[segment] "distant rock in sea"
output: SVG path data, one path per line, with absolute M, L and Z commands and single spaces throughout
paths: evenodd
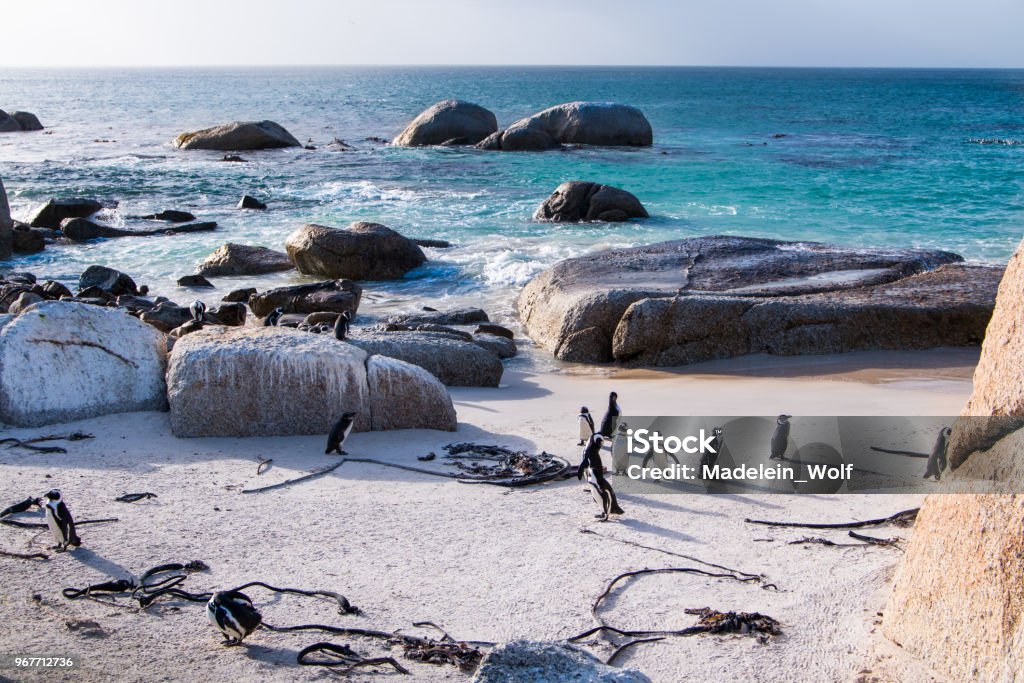
M 29 112 L 18 111 L 6 112 L 0 108 L 0 133 L 5 132 L 29 132 L 43 130 L 44 128 L 35 115 Z
M 408 271 L 419 266 L 427 260 L 421 249 L 411 240 L 381 224 L 362 222 L 353 222 L 345 230 L 320 225 L 308 224 L 294 231 L 285 242 L 287 254 L 301 273 L 333 278 L 346 278 L 354 280 L 386 280 L 402 278 Z
M 180 149 L 188 150 L 192 149 L 226 151 L 259 150 L 302 146 L 285 128 L 273 121 L 264 120 L 256 122 L 234 122 L 193 132 L 184 133 L 175 138 L 174 145 Z
M 558 186 L 549 198 L 544 201 L 534 214 L 534 220 L 558 222 L 600 221 L 611 222 L 619 222 L 634 218 L 648 218 L 648 213 L 636 196 L 624 190 L 610 186 L 581 181 L 569 181 Z
M 605 102 L 573 102 L 555 106 L 513 123 L 506 130 L 493 133 L 476 145 L 481 149 L 511 151 L 539 151 L 556 148 L 564 144 L 607 146 L 649 146 L 653 144 L 653 133 L 650 123 L 639 109 L 627 105 Z
M 490 111 L 476 104 L 459 100 L 444 100 L 433 105 L 420 114 L 392 141 L 392 145 L 405 147 L 451 144 L 474 145 L 498 130 L 496 116 Z

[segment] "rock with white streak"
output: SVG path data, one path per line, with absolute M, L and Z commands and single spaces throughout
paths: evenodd
M 367 360 L 367 377 L 369 390 L 371 426 L 373 430 L 408 429 L 430 429 L 446 431 L 455 431 L 457 427 L 456 411 L 446 388 L 438 379 L 421 367 L 386 356 L 374 355 Z

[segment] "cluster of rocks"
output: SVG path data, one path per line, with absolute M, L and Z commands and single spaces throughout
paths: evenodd
M 517 302 L 520 318 L 531 337 L 561 360 L 593 363 L 613 361 L 631 365 L 674 366 L 757 353 L 788 355 L 829 353 L 875 349 L 917 349 L 980 344 L 986 332 L 1002 268 L 964 265 L 962 257 L 948 252 L 892 249 L 851 249 L 815 243 L 718 236 L 670 241 L 637 248 L 611 250 L 560 262 L 527 283 Z
M 0 133 L 9 132 L 26 132 L 39 131 L 44 129 L 36 115 L 29 112 L 19 111 L 13 111 L 9 113 L 0 108 Z

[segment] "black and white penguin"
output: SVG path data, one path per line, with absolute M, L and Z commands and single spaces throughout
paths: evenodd
M 700 472 L 703 477 L 704 467 L 712 468 L 716 464 L 723 445 L 723 429 L 717 426 L 712 429 L 712 439 L 710 443 L 711 449 L 715 452 L 708 450 L 702 453 L 700 461 Z
M 770 459 L 783 459 L 789 442 L 790 426 L 789 420 L 792 416 L 783 414 L 778 416 L 777 421 L 777 425 L 771 439 L 770 448 Z
M 46 493 L 43 499 L 40 499 L 44 512 L 46 522 L 56 542 L 54 549 L 62 552 L 66 550 L 69 545 L 77 547 L 81 545 L 81 541 L 77 534 L 73 518 L 62 498 L 61 491 L 54 489 Z
M 947 465 L 947 459 L 948 441 L 951 434 L 951 428 L 945 427 L 940 430 L 932 451 L 928 459 L 924 478 L 934 477 L 935 481 L 941 480 L 941 474 Z
M 207 616 L 211 623 L 218 628 L 225 638 L 225 645 L 238 645 L 249 635 L 259 627 L 262 622 L 262 616 L 247 596 L 239 591 L 221 591 L 213 594 L 207 605 Z
M 604 476 L 604 469 L 600 454 L 603 443 L 603 437 L 599 434 L 595 434 L 585 449 L 582 461 L 578 468 L 577 476 L 581 481 L 585 475 L 594 499 L 601 508 L 601 513 L 595 516 L 602 521 L 607 521 L 611 514 L 620 515 L 625 513 L 618 504 L 614 491 Z
M 587 407 L 580 407 L 580 412 L 578 418 L 578 431 L 579 441 L 578 446 L 584 446 L 591 438 L 595 432 L 594 420 Z
M 204 321 L 204 317 L 207 309 L 205 303 L 199 300 L 195 300 L 191 304 L 189 308 L 193 321 L 201 323 Z
M 611 392 L 609 396 L 609 401 L 608 408 L 601 423 L 601 427 L 599 433 L 605 437 L 610 437 L 614 434 L 618 417 L 621 415 L 621 410 L 617 402 L 617 392 Z
M 336 339 L 343 341 L 345 340 L 349 331 L 350 323 L 352 316 L 350 312 L 346 310 L 341 313 L 337 318 L 334 325 L 334 334 Z
M 334 426 L 329 434 L 325 454 L 329 454 L 335 452 L 339 455 L 347 455 L 346 451 L 342 450 L 342 447 L 352 430 L 356 416 L 356 412 L 345 412 Z
M 277 307 L 267 315 L 264 321 L 263 326 L 277 326 L 279 320 L 284 313 L 283 308 Z

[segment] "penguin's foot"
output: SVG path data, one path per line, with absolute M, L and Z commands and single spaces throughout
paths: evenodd
M 348 455 L 347 451 L 341 450 L 339 451 L 339 455 L 346 456 L 344 455 Z
M 610 514 L 617 515 L 623 515 L 625 511 L 618 507 L 610 511 Z
M 583 446 L 584 445 L 584 441 L 581 440 L 577 445 L 579 446 Z
M 235 646 L 240 645 L 242 641 L 234 639 L 235 638 L 226 637 L 222 644 L 225 647 L 231 647 Z

